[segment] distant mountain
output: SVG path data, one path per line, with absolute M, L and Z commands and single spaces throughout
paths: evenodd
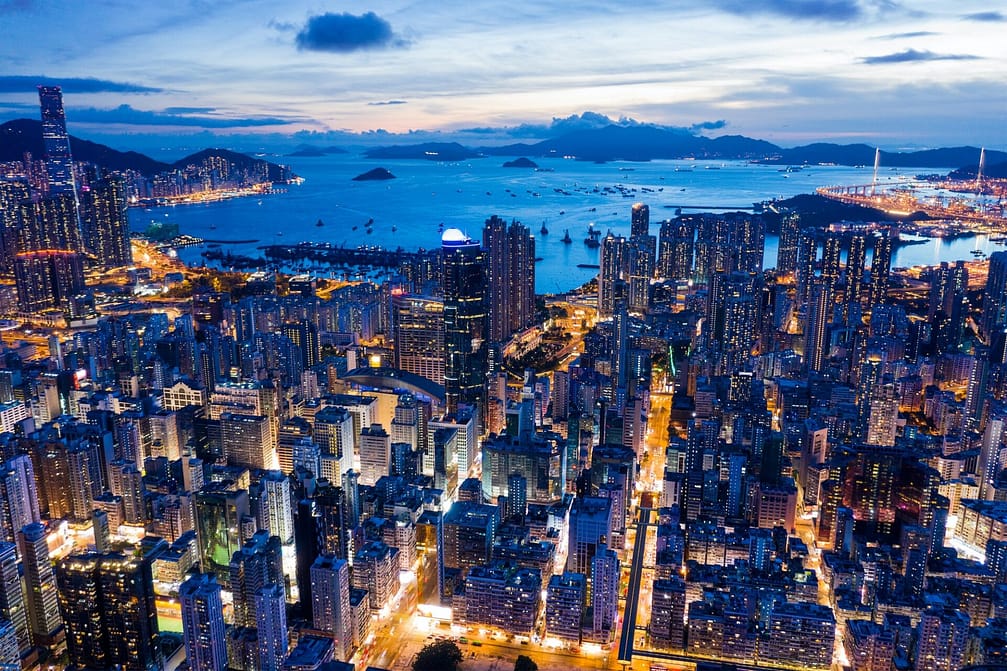
M 92 163 L 116 171 L 133 170 L 149 177 L 158 173 L 201 163 L 212 156 L 226 159 L 237 170 L 244 171 L 259 163 L 267 165 L 268 180 L 281 181 L 288 177 L 281 166 L 264 160 L 222 148 L 205 149 L 170 164 L 158 161 L 138 152 L 121 152 L 104 145 L 70 135 L 70 142 L 74 160 Z M 41 122 L 29 119 L 17 119 L 0 125 L 0 162 L 23 160 L 24 152 L 28 152 L 38 159 L 44 156 Z
M 421 159 L 437 161 L 453 161 L 464 160 L 478 157 L 481 153 L 457 143 L 423 143 L 412 145 L 398 145 L 371 149 L 365 152 L 366 158 L 387 159 Z
M 337 146 L 327 146 L 321 147 L 308 144 L 301 144 L 286 156 L 295 157 L 320 157 L 332 154 L 347 154 L 347 150 Z
M 842 165 L 856 165 L 873 166 L 875 157 L 875 148 L 865 144 L 841 145 L 826 143 L 818 143 L 787 149 L 780 149 L 779 157 L 766 162 L 782 163 L 799 165 L 801 164 L 834 163 Z M 967 165 L 978 161 L 980 148 L 967 146 L 963 147 L 942 148 L 909 152 L 881 152 L 880 163 L 881 167 L 943 167 Z M 996 151 L 987 151 L 987 160 L 1007 161 L 1007 153 Z
M 745 160 L 794 165 L 828 163 L 853 166 L 874 164 L 875 148 L 865 144 L 842 145 L 829 143 L 817 143 L 791 148 L 784 148 L 769 142 L 738 135 L 726 135 L 713 138 L 696 135 L 688 131 L 652 126 L 622 126 L 610 125 L 602 128 L 574 131 L 535 143 L 525 143 L 469 149 L 457 144 L 426 144 L 390 146 L 368 151 L 366 155 L 372 158 L 424 158 L 436 160 L 459 160 L 484 155 L 499 156 L 571 157 L 581 160 L 602 162 L 615 160 L 642 161 L 657 159 Z M 944 167 L 971 164 L 978 159 L 979 147 L 953 147 L 909 152 L 881 152 L 881 166 L 886 167 Z M 1007 161 L 1007 152 L 987 151 L 987 163 Z
M 576 131 L 534 144 L 523 144 L 492 148 L 480 148 L 481 153 L 498 155 L 571 156 L 580 160 L 597 161 L 623 160 L 634 161 L 687 158 L 708 159 L 755 159 L 778 153 L 779 148 L 770 143 L 741 136 L 724 136 L 712 139 L 694 135 L 688 132 L 648 126 L 636 126 L 628 127 L 611 125 L 603 128 Z
M 168 165 L 136 152 L 121 152 L 104 145 L 88 141 L 71 135 L 70 139 L 72 152 L 75 160 L 88 162 L 105 167 L 111 170 L 135 170 L 146 175 L 151 175 L 169 169 Z M 0 162 L 23 160 L 24 152 L 29 152 L 36 158 L 40 158 L 44 155 L 41 121 L 29 119 L 16 119 L 0 125 Z

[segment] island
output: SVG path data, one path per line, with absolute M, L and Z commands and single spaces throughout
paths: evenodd
M 386 169 L 382 167 L 378 167 L 361 174 L 353 178 L 352 181 L 375 181 L 395 179 L 397 177 Z
M 539 166 L 531 160 L 525 157 L 521 157 L 504 163 L 503 163 L 502 167 L 507 168 L 522 168 L 537 169 Z

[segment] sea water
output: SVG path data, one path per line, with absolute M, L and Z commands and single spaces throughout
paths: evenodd
M 784 167 L 733 161 L 670 161 L 593 163 L 559 158 L 534 158 L 540 170 L 501 167 L 506 158 L 486 157 L 457 162 L 414 160 L 375 160 L 352 154 L 289 158 L 293 171 L 305 179 L 302 184 L 279 187 L 286 192 L 202 204 L 130 209 L 131 228 L 142 232 L 152 221 L 177 223 L 181 232 L 218 242 L 223 250 L 255 257 L 262 256 L 261 246 L 309 241 L 349 246 L 378 245 L 392 249 L 436 248 L 443 228 L 458 228 L 479 240 L 484 222 L 491 214 L 520 221 L 530 228 L 536 239 L 536 290 L 541 293 L 561 292 L 583 284 L 598 272 L 589 266 L 598 264 L 599 251 L 583 244 L 590 228 L 628 236 L 632 203 L 643 202 L 650 206 L 651 233 L 657 236 L 660 221 L 673 217 L 680 206 L 686 214 L 710 207 L 748 209 L 756 202 L 813 192 L 818 186 L 868 184 L 872 179 L 872 167 L 810 166 L 789 173 Z M 893 266 L 929 265 L 959 259 L 973 260 L 973 248 L 990 253 L 998 248 L 984 236 L 900 247 L 894 254 Z M 935 169 L 881 169 L 880 184 L 892 184 Z M 354 177 L 380 165 L 395 174 L 396 180 L 353 182 Z M 778 239 L 773 235 L 766 235 L 765 267 L 775 266 Z M 200 263 L 203 246 L 178 250 L 185 262 Z M 567 230 L 573 243 L 561 242 Z

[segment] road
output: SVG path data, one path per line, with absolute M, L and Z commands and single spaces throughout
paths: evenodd
M 646 530 L 651 523 L 651 509 L 640 507 L 636 527 L 636 535 L 633 552 L 629 584 L 625 606 L 622 629 L 619 644 L 618 663 L 628 665 L 632 663 L 634 648 L 637 616 L 641 597 L 641 589 L 647 535 Z

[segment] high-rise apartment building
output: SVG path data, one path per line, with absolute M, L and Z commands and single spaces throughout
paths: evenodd
M 395 352 L 395 367 L 422 376 L 438 384 L 444 384 L 445 350 L 445 327 L 444 304 L 442 299 L 406 294 L 393 295 L 393 333 Z
M 352 633 L 353 629 L 352 612 L 350 601 L 350 569 L 347 560 L 320 555 L 313 563 L 310 570 L 311 581 L 312 617 L 313 627 L 330 635 L 333 639 L 335 660 L 347 661 L 352 653 Z
M 696 231 L 694 219 L 687 217 L 679 217 L 673 220 L 667 220 L 661 224 L 660 231 L 658 269 L 658 276 L 665 279 L 674 280 L 687 280 L 692 278 L 693 263 Z
M 121 176 L 110 175 L 91 183 L 79 193 L 81 220 L 82 241 L 84 247 L 100 267 L 107 268 L 126 266 L 132 264 L 132 258 L 127 211 L 128 206 L 125 181 Z
M 584 612 L 587 589 L 587 580 L 585 574 L 565 572 L 560 575 L 551 575 L 547 589 L 546 610 L 546 631 L 548 636 L 556 637 L 569 642 L 579 643 L 581 636 L 581 622 Z
M 514 333 L 530 325 L 535 313 L 535 239 L 528 228 L 514 220 L 508 225 L 501 217 L 493 216 L 484 223 L 482 248 L 486 258 L 487 284 L 487 337 L 490 342 L 505 342 Z
M 70 311 L 72 299 L 85 290 L 83 263 L 83 257 L 76 252 L 60 250 L 20 252 L 14 258 L 15 281 L 20 311 L 31 313 L 37 313 L 56 308 Z
M 990 255 L 987 279 L 983 296 L 983 307 L 979 326 L 981 335 L 987 343 L 991 343 L 995 332 L 1002 331 L 1007 324 L 1007 251 L 998 251 Z
M 624 237 L 616 236 L 610 232 L 602 239 L 600 257 L 600 269 L 598 279 L 598 304 L 599 316 L 603 318 L 611 317 L 616 311 L 619 301 L 626 297 L 625 277 L 628 271 L 628 243 Z
M 126 671 L 154 671 L 163 668 L 163 654 L 161 649 L 150 559 L 113 554 L 86 553 L 67 557 L 58 563 L 56 569 L 60 608 L 65 622 L 67 649 L 73 667 L 98 669 L 117 668 Z
M 258 647 L 258 671 L 281 671 L 289 646 L 287 626 L 285 593 L 282 584 L 273 583 L 259 588 L 255 594 L 256 623 Z
M 359 484 L 371 486 L 377 483 L 378 479 L 389 474 L 391 459 L 391 440 L 389 435 L 381 424 L 373 424 L 360 432 L 360 471 Z
M 47 530 L 42 523 L 33 523 L 23 528 L 18 535 L 18 543 L 23 564 L 23 569 L 28 620 L 33 642 L 37 645 L 49 645 L 58 641 L 63 633 L 63 622 L 58 603 L 59 597 L 52 563 L 49 557 L 47 539 Z
M 21 653 L 27 652 L 31 645 L 31 637 L 28 618 L 18 565 L 17 546 L 11 542 L 0 542 L 0 619 L 6 620 L 12 624 L 18 643 L 18 647 Z
M 217 582 L 215 577 L 209 574 L 198 573 L 191 576 L 182 583 L 179 589 L 179 598 L 186 655 L 190 668 L 208 671 L 227 671 L 226 627 L 223 615 L 223 604 L 221 596 L 221 587 Z
M 284 578 L 282 567 L 281 545 L 277 536 L 271 536 L 268 531 L 258 531 L 232 556 L 229 566 L 229 589 L 233 597 L 234 622 L 238 626 L 255 627 L 257 619 L 256 609 L 257 605 L 256 596 L 261 588 L 269 585 L 278 584 L 282 586 Z

